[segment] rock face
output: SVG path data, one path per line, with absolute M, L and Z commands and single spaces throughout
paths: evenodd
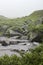
M 21 34 L 15 31 L 11 30 L 9 30 L 9 32 L 4 34 L 4 36 L 14 37 L 15 36 L 21 36 Z
M 43 33 L 41 32 L 35 33 L 37 32 L 31 32 L 30 35 L 30 39 L 29 37 L 30 42 L 41 42 L 39 43 L 43 42 Z
M 40 42 L 41 44 L 42 40 L 41 41 L 40 36 L 37 36 L 30 41 L 32 42 Z

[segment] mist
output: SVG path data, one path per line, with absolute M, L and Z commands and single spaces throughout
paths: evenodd
M 11 18 L 15 18 L 20 17 L 27 16 L 33 12 L 33 11 L 38 10 L 43 10 L 43 0 L 0 0 L 0 15 L 7 16 L 5 17 Z

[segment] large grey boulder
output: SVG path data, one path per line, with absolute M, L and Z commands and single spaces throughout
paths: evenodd
M 11 30 L 8 31 L 8 32 L 3 35 L 6 36 L 13 37 L 16 36 L 21 36 L 21 33 Z
M 30 35 L 29 41 L 32 42 L 43 42 L 43 33 L 41 33 L 31 32 Z
M 1 43 L 4 47 L 5 46 L 9 45 L 9 42 L 7 37 L 0 37 L 0 45 Z

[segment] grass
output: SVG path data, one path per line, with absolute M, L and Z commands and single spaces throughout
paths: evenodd
M 33 20 L 32 21 L 32 23 L 38 19 L 38 18 L 43 17 L 43 10 L 39 10 L 34 12 L 28 16 L 23 17 L 21 18 L 9 19 L 3 16 L 0 16 L 0 26 L 4 27 L 2 26 L 5 25 L 9 26 L 8 30 L 9 29 L 10 30 L 11 29 L 20 28 L 24 25 L 25 21 Z M 0 32 L 1 34 L 1 30 Z

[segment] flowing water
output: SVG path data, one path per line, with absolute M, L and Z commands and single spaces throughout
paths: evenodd
M 39 43 L 33 42 L 34 43 L 27 42 L 24 42 L 16 44 L 6 46 L 2 46 L 0 42 L 0 56 L 2 56 L 6 54 L 10 56 L 14 54 L 18 55 L 19 57 L 19 54 L 20 56 L 19 51 L 25 52 L 30 50 L 29 49 L 36 47 L 38 44 L 39 46 Z

